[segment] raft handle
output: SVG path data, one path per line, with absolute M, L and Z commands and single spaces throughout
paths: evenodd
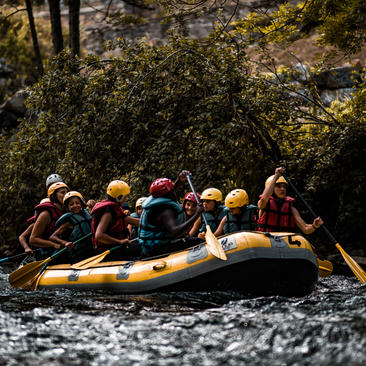
M 157 271 L 160 270 L 164 269 L 167 265 L 168 264 L 164 261 L 160 261 L 162 262 L 156 263 L 153 267 L 153 269 Z

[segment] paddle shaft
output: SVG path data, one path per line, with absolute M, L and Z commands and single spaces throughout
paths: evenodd
M 314 218 L 318 217 L 307 202 L 300 193 L 290 180 L 288 178 L 285 174 L 282 174 L 285 179 L 288 183 L 289 185 L 309 211 L 313 216 Z M 336 239 L 334 237 L 329 231 L 324 224 L 320 226 L 321 227 L 332 241 L 333 241 L 334 245 L 338 243 Z
M 12 256 L 0 259 L 0 263 L 6 261 L 15 259 L 19 258 L 23 256 L 30 255 L 27 253 L 22 253 Z M 34 250 L 35 251 L 33 252 L 38 251 L 42 249 L 38 249 Z
M 65 247 L 60 250 L 56 252 L 52 255 L 49 258 L 45 264 L 40 271 L 40 274 L 43 273 L 43 272 L 48 265 L 52 260 L 53 259 L 57 257 L 63 253 L 69 248 Z M 81 241 L 92 235 L 92 231 L 81 238 L 80 238 L 72 243 L 75 245 L 77 244 Z
M 112 249 L 108 249 L 110 252 L 119 248 L 124 245 L 126 244 L 120 244 L 116 246 L 111 248 Z M 138 238 L 134 238 L 136 239 L 132 239 L 129 244 L 133 243 L 138 241 Z
M 197 203 L 201 202 L 199 201 L 201 200 L 199 200 L 193 185 L 191 180 L 190 175 L 186 175 L 187 180 L 191 189 L 193 193 Z M 207 220 L 204 214 L 200 215 L 203 217 L 206 227 L 208 225 Z
M 50 256 L 51 260 L 56 257 L 63 253 L 63 252 L 69 248 L 65 247 L 61 249 L 52 255 Z M 75 245 L 82 241 L 88 237 L 92 235 L 92 232 L 89 233 L 73 242 L 74 246 Z
M 125 244 L 121 244 L 116 246 L 101 253 L 97 255 L 83 260 L 77 263 L 74 263 L 71 267 L 71 268 L 76 269 L 82 269 L 90 267 L 91 263 L 94 265 L 100 262 L 108 255 L 114 250 L 118 249 L 119 248 Z M 131 240 L 130 243 L 138 242 L 138 238 L 134 238 L 136 239 Z

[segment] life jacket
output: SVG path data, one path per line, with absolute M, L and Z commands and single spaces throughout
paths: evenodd
M 56 228 L 60 227 L 64 222 L 70 221 L 73 226 L 73 230 L 70 235 L 69 240 L 73 242 L 91 232 L 91 227 L 92 217 L 89 213 L 87 209 L 83 209 L 80 214 L 76 214 L 71 212 L 67 212 L 58 219 L 56 223 Z
M 110 236 L 117 239 L 125 239 L 129 237 L 129 232 L 127 228 L 127 225 L 125 220 L 126 216 L 123 209 L 116 203 L 112 201 L 108 200 L 104 200 L 97 203 L 93 208 L 91 212 L 92 219 L 92 223 L 91 227 L 93 235 L 92 239 L 93 243 L 94 249 L 99 250 L 106 248 L 105 244 L 97 241 L 95 238 L 95 234 L 99 223 L 101 218 L 105 212 L 109 211 L 112 215 L 112 221 L 106 233 Z
M 217 229 L 222 219 L 226 214 L 228 210 L 228 208 L 222 205 L 221 205 L 217 207 L 217 212 L 211 211 L 207 211 L 202 213 L 202 215 L 204 215 L 206 219 L 208 224 L 214 233 Z M 206 232 L 206 224 L 204 219 L 202 217 L 202 224 L 200 229 L 199 230 L 200 234 L 202 232 Z M 216 212 L 216 217 L 215 215 Z
M 49 202 L 44 202 L 35 206 L 35 221 L 37 220 L 42 211 L 48 211 L 50 215 L 51 219 L 51 221 L 42 236 L 43 238 L 48 239 L 53 233 L 56 229 L 55 225 L 57 220 L 62 216 L 62 211 L 53 204 L 55 203 Z
M 160 197 L 156 199 L 150 196 L 143 202 L 142 206 L 143 210 L 140 219 L 140 223 L 138 231 L 139 242 L 141 245 L 143 255 L 148 255 L 152 248 L 158 246 L 167 244 L 176 238 L 168 232 L 163 227 L 159 227 L 152 224 L 149 215 L 152 211 L 158 207 L 165 207 L 174 210 L 176 217 L 176 223 L 179 225 L 185 222 L 185 215 L 184 211 L 179 203 L 169 198 Z
M 273 198 L 275 197 L 271 196 L 266 206 L 263 210 L 261 217 L 257 220 L 257 230 L 264 232 L 293 232 L 295 229 L 295 223 L 291 208 L 295 201 L 295 199 L 288 196 L 283 199 Z
M 236 215 L 232 215 L 230 211 L 226 211 L 226 221 L 223 228 L 225 234 L 233 233 L 244 230 L 255 230 L 256 226 L 256 216 L 258 209 L 258 207 L 254 205 L 247 205 L 242 208 L 242 212 Z
M 138 227 L 133 225 L 132 224 L 132 228 L 131 239 L 134 239 L 138 237 Z M 139 219 L 138 213 L 134 212 L 129 216 L 133 218 L 137 218 Z

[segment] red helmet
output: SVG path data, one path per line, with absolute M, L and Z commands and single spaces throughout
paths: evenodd
M 174 188 L 174 184 L 170 179 L 166 178 L 157 178 L 151 185 L 149 190 L 152 196 L 155 198 L 161 197 L 168 193 Z
M 194 192 L 189 192 L 185 195 L 183 203 L 184 202 L 185 204 L 185 201 L 192 201 L 192 202 L 197 204 L 197 202 L 193 193 Z M 197 197 L 200 201 L 200 196 L 197 192 Z

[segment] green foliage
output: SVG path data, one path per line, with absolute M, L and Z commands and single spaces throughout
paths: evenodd
M 358 53 L 363 46 L 366 39 L 366 26 L 365 24 L 366 8 L 364 0 L 351 0 L 347 1 L 339 0 L 312 0 L 310 1 L 304 1 L 299 4 L 294 5 L 289 3 L 282 4 L 277 10 L 260 12 L 252 12 L 245 18 L 234 23 L 236 35 L 252 42 L 257 42 L 261 45 L 267 45 L 271 43 L 286 45 L 294 41 L 309 36 L 315 29 L 318 34 L 318 41 L 320 45 L 331 45 L 335 46 L 340 50 L 348 54 Z

